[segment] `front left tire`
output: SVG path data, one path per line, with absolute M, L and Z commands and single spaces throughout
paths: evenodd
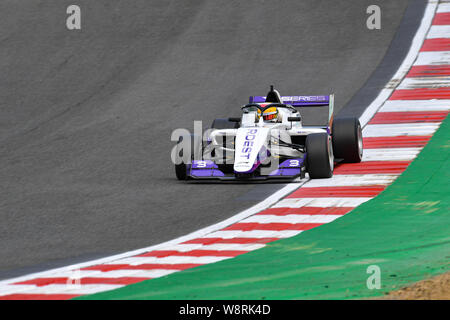
M 311 179 L 327 178 L 331 178 L 333 176 L 334 162 L 334 158 L 332 145 L 331 138 L 327 133 L 315 133 L 307 136 L 305 144 L 306 150 L 306 164 L 307 170 Z

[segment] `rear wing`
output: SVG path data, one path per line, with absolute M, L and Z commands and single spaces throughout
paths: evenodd
M 328 115 L 328 124 L 331 128 L 333 118 L 334 106 L 334 93 L 329 95 L 313 96 L 281 96 L 282 103 L 291 105 L 295 107 L 319 107 L 328 106 L 329 110 Z M 249 96 L 249 103 L 264 103 L 266 100 L 266 96 Z

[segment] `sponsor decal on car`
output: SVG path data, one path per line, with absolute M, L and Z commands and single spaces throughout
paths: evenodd
M 243 147 L 241 152 L 240 157 L 247 158 L 245 159 L 249 160 L 251 154 L 258 129 L 254 128 L 250 128 L 252 129 L 248 129 L 247 134 L 246 132 L 245 140 L 243 144 Z

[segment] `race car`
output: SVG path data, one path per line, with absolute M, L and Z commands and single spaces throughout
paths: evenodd
M 180 137 L 175 148 L 175 167 L 176 177 L 180 180 L 203 180 L 207 179 L 230 180 L 256 180 L 305 178 L 307 173 L 310 179 L 332 178 L 335 162 L 360 162 L 363 154 L 362 129 L 358 119 L 353 117 L 333 118 L 334 95 L 316 96 L 282 96 L 271 86 L 267 96 L 250 96 L 248 104 L 242 106 L 242 116 L 238 118 L 215 119 L 205 136 L 188 135 Z M 298 110 L 303 107 L 311 108 L 328 107 L 328 120 L 325 126 L 307 126 L 302 124 L 302 116 Z

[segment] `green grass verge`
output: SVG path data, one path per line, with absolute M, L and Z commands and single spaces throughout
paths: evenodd
M 400 177 L 379 196 L 332 223 L 311 230 L 294 237 L 274 242 L 266 247 L 232 259 L 179 272 L 168 276 L 131 285 L 112 291 L 81 297 L 81 299 L 347 299 L 377 296 L 449 270 L 450 253 L 449 172 L 450 124 L 448 116 L 441 127 L 418 157 Z M 368 290 L 366 283 L 368 276 L 367 267 L 371 265 L 378 265 L 381 270 L 381 289 Z

